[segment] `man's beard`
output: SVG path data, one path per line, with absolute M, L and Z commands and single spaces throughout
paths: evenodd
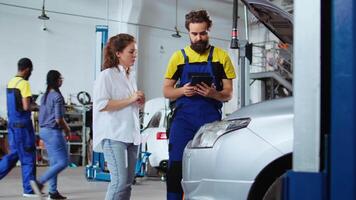
M 195 42 L 196 43 L 191 42 L 191 48 L 198 53 L 201 54 L 205 53 L 205 52 L 208 48 L 209 47 L 208 43 L 209 45 L 209 40 L 202 40 Z

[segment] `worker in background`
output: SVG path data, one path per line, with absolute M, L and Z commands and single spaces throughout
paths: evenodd
M 134 181 L 138 147 L 141 141 L 140 132 L 139 109 L 145 103 L 145 97 L 142 91 L 137 90 L 137 86 L 136 79 L 133 68 L 137 53 L 136 44 L 134 37 L 128 34 L 121 33 L 110 38 L 104 50 L 104 60 L 103 69 L 96 80 L 94 85 L 93 116 L 93 149 L 97 152 L 103 152 L 110 174 L 111 180 L 108 187 L 105 200 L 129 200 L 131 195 L 131 186 Z
M 62 86 L 63 78 L 59 71 L 51 70 L 47 74 L 47 86 L 46 91 L 42 97 L 39 114 L 40 137 L 44 142 L 48 155 L 49 161 L 49 167 L 37 181 L 31 180 L 31 185 L 35 193 L 41 195 L 44 185 L 48 180 L 49 184 L 49 194 L 48 199 L 57 200 L 68 199 L 57 191 L 57 177 L 59 173 L 67 167 L 69 162 L 67 144 L 63 132 L 68 136 L 70 133 L 70 129 L 64 118 L 65 109 L 64 104 L 65 104 L 64 99 L 59 88 Z
M 175 52 L 171 57 L 166 71 L 163 89 L 164 96 L 172 100 L 176 100 L 175 111 L 170 131 L 169 142 L 169 160 L 167 176 L 167 200 L 182 200 L 183 192 L 181 185 L 182 173 L 182 161 L 183 151 L 188 141 L 192 139 L 197 131 L 203 124 L 215 121 L 221 119 L 221 113 L 222 103 L 231 99 L 233 90 L 232 81 L 235 77 L 235 70 L 227 53 L 220 48 L 210 45 L 209 40 L 209 33 L 212 23 L 206 10 L 190 11 L 186 16 L 185 26 L 189 33 L 191 44 L 182 49 Z M 213 77 L 212 85 L 202 82 L 194 86 L 190 84 L 192 76 L 203 76 L 201 75 Z
M 28 81 L 33 69 L 32 61 L 28 58 L 21 58 L 18 62 L 18 71 L 16 76 L 10 80 L 7 86 L 7 101 L 8 123 L 8 138 L 10 153 L 3 157 L 0 163 L 0 179 L 4 178 L 16 165 L 17 161 L 20 160 L 22 170 L 23 192 L 23 197 L 35 197 L 37 196 L 32 189 L 30 184 L 30 180 L 35 180 L 36 172 L 36 155 L 35 136 L 31 116 L 31 111 L 34 107 L 31 101 L 32 95 L 29 82 Z

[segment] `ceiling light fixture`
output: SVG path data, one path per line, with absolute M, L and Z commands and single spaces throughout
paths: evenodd
M 172 34 L 171 36 L 176 38 L 180 38 L 181 36 L 178 29 L 177 22 L 177 14 L 178 4 L 178 0 L 176 0 L 176 4 L 175 9 L 176 7 L 175 14 L 176 14 L 175 17 L 175 25 L 174 30 L 175 28 L 176 33 Z
M 43 0 L 42 13 L 40 16 L 38 16 L 39 19 L 44 20 L 49 20 L 50 18 L 46 15 L 45 10 L 45 0 Z

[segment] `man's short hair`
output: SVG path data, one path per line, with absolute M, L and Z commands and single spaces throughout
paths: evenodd
M 18 71 L 22 71 L 28 68 L 32 69 L 33 68 L 32 61 L 28 58 L 21 58 L 18 62 Z
M 212 25 L 212 21 L 211 21 L 209 16 L 206 10 L 200 10 L 196 11 L 194 10 L 185 15 L 185 26 L 188 31 L 189 31 L 189 24 L 192 23 L 201 23 L 206 22 L 209 30 Z

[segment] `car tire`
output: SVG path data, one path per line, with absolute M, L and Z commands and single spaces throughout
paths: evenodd
M 285 175 L 284 177 L 284 173 L 283 175 L 277 178 L 267 190 L 263 198 L 263 200 L 282 200 L 283 198 L 283 182 Z
M 276 200 L 277 198 L 276 199 L 272 198 L 272 192 L 277 189 L 283 176 L 286 172 L 292 168 L 292 154 L 288 154 L 279 158 L 272 162 L 261 171 L 256 178 L 255 181 L 251 187 L 248 196 L 247 200 L 253 200 L 269 198 L 268 200 Z
M 149 161 L 147 164 L 146 173 L 148 177 L 154 177 L 158 176 L 158 170 L 150 165 Z
M 151 177 L 156 177 L 158 174 L 158 170 L 156 168 L 152 167 L 149 161 L 149 159 L 147 159 L 146 168 L 146 176 Z M 147 153 L 148 149 L 148 146 L 146 145 L 148 145 L 146 142 L 144 149 Z

